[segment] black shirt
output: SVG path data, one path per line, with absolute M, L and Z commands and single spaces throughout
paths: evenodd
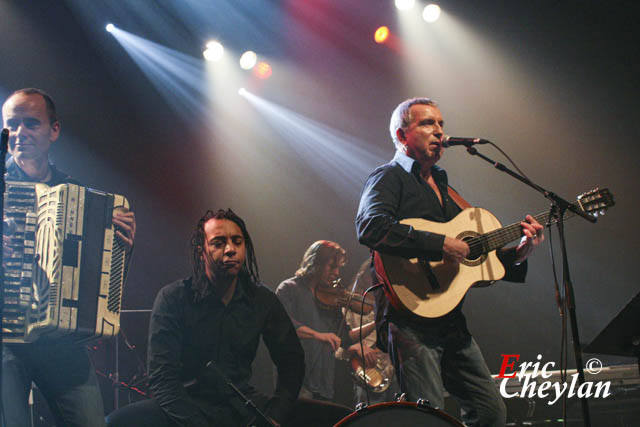
M 180 426 L 207 426 L 212 406 L 223 405 L 233 399 L 234 393 L 205 366 L 210 360 L 245 394 L 250 395 L 255 392 L 248 383 L 251 377 L 251 365 L 255 357 L 261 335 L 278 370 L 278 381 L 273 398 L 269 401 L 267 414 L 279 422 L 283 421 L 296 400 L 304 374 L 304 354 L 293 326 L 282 305 L 274 293 L 264 286 L 252 283 L 245 273 L 241 273 L 234 294 L 226 306 L 215 295 L 210 295 L 200 302 L 194 302 L 191 279 L 180 280 L 163 288 L 156 297 L 150 322 L 148 355 L 150 386 L 154 397 L 170 418 Z M 194 380 L 196 384 L 187 388 L 183 385 Z
M 368 178 L 364 185 L 356 219 L 356 228 L 359 242 L 374 250 L 408 258 L 420 257 L 435 261 L 442 260 L 444 235 L 415 229 L 411 226 L 399 223 L 402 219 L 413 218 L 421 218 L 436 222 L 448 222 L 461 212 L 461 208 L 449 197 L 447 173 L 441 168 L 434 165 L 430 172 L 442 196 L 442 205 L 434 191 L 420 175 L 421 166 L 417 161 L 398 151 L 390 162 L 377 168 Z M 415 319 L 407 319 L 393 309 L 381 292 L 378 292 L 376 322 L 379 335 L 384 334 L 384 326 L 387 320 L 400 321 L 415 321 Z M 498 251 L 498 255 L 506 270 L 505 280 L 523 282 L 526 275 L 527 262 L 514 266 L 515 250 Z M 455 322 L 464 322 L 461 312 L 462 301 L 455 309 L 443 317 L 435 319 L 425 319 L 422 323 Z M 378 345 L 385 345 L 379 338 Z
M 446 172 L 438 166 L 432 167 L 432 175 L 442 195 L 442 206 L 435 193 L 420 175 L 420 164 L 402 153 L 398 151 L 393 160 L 389 163 L 379 167 L 368 177 L 362 192 L 356 222 L 357 233 L 360 242 L 375 250 L 403 257 L 423 257 L 433 261 L 442 259 L 442 249 L 445 236 L 415 229 L 410 226 L 398 222 L 407 218 L 421 218 L 437 222 L 446 222 L 454 218 L 461 210 L 448 196 L 447 188 L 448 182 Z

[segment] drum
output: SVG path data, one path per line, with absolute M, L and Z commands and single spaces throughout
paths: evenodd
M 387 402 L 376 404 L 357 411 L 339 421 L 334 427 L 386 427 L 390 426 L 399 427 L 413 427 L 418 426 L 441 427 L 464 427 L 461 423 L 454 418 L 439 410 L 434 409 L 426 405 L 412 402 Z

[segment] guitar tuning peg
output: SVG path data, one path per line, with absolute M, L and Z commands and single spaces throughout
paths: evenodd
M 605 211 L 604 209 L 603 209 L 599 211 L 600 216 L 604 216 L 606 212 Z
M 593 213 L 592 211 L 592 215 L 596 218 L 599 216 L 599 212 L 598 211 L 594 211 Z

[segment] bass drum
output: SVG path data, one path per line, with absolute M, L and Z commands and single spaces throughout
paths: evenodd
M 419 405 L 413 402 L 386 402 L 384 403 L 376 404 L 353 413 L 338 422 L 334 427 L 386 427 L 390 426 L 399 427 L 413 427 L 418 426 L 441 427 L 465 427 L 459 421 L 443 412 L 424 405 Z

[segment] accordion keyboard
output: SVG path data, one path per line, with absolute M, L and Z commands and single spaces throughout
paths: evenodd
M 119 317 L 121 300 L 126 271 L 126 253 L 124 243 L 115 235 L 112 217 L 114 209 L 128 209 L 128 203 L 125 197 L 71 184 L 64 184 L 53 187 L 39 184 L 8 181 L 5 196 L 5 226 L 9 231 L 10 242 L 3 260 L 5 271 L 5 307 L 2 322 L 3 342 L 24 343 L 39 340 L 60 340 L 78 342 L 117 335 L 119 328 Z

